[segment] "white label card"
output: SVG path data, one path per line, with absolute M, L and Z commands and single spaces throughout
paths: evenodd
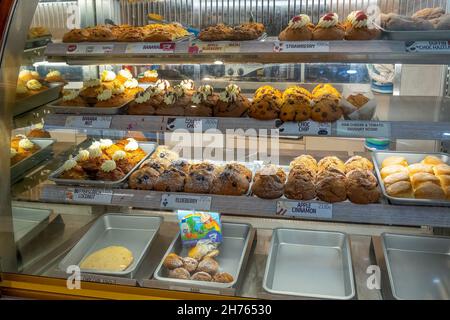
M 177 291 L 181 291 L 197 293 L 211 294 L 220 295 L 221 293 L 221 292 L 217 290 L 213 290 L 200 288 L 191 287 L 173 286 L 169 286 L 169 290 Z
M 318 53 L 323 52 L 330 52 L 330 43 L 327 41 L 307 41 L 285 42 L 275 41 L 274 44 L 273 51 L 276 52 L 286 53 L 316 52 Z
M 126 52 L 127 53 L 131 53 L 131 54 L 135 53 L 140 54 L 164 53 L 174 53 L 176 47 L 176 43 L 170 42 L 164 42 L 160 43 L 135 43 L 127 45 Z
M 277 128 L 279 129 L 279 135 L 291 135 L 322 136 L 331 136 L 331 123 L 321 123 L 313 121 L 305 121 L 303 122 L 286 122 L 277 124 Z
M 187 130 L 191 132 L 204 132 L 210 129 L 217 129 L 218 125 L 218 119 L 196 118 L 168 118 L 167 123 L 167 131 L 174 131 L 178 129 L 182 129 Z
M 109 129 L 111 125 L 112 120 L 112 116 L 69 116 L 66 118 L 66 122 L 65 126 L 71 128 L 84 128 L 105 129 Z
M 428 52 L 431 53 L 435 53 L 439 52 L 446 53 L 450 52 L 450 41 L 415 41 L 417 42 L 407 43 L 406 47 L 406 51 L 411 52 L 420 52 L 424 53 Z
M 208 196 L 196 196 L 180 194 L 163 194 L 161 198 L 161 202 L 160 207 L 163 209 L 175 209 L 196 210 L 200 210 L 209 211 L 211 208 L 212 197 Z
M 82 54 L 107 54 L 112 53 L 114 49 L 114 45 L 103 44 L 97 44 L 93 45 L 89 44 L 69 44 L 67 47 L 67 54 L 71 55 Z
M 101 189 L 79 188 L 67 188 L 65 198 L 66 201 L 81 203 L 109 204 L 111 204 L 113 195 L 113 190 Z
M 210 42 L 192 41 L 189 47 L 188 52 L 192 54 L 211 53 L 240 53 L 240 42 Z
M 391 124 L 387 122 L 367 121 L 337 121 L 336 126 L 337 136 L 356 137 L 379 138 L 389 138 L 391 134 Z
M 292 217 L 299 217 L 317 219 L 332 219 L 332 204 L 326 203 L 315 202 L 299 201 L 297 202 L 293 201 L 277 201 L 277 210 L 276 214 L 278 215 Z

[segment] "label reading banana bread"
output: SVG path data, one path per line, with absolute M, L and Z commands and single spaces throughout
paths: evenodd
M 69 128 L 84 128 L 105 129 L 109 129 L 111 125 L 112 120 L 112 116 L 69 116 L 66 118 L 66 122 L 65 126 Z
M 176 43 L 170 42 L 164 42 L 162 43 L 138 43 L 128 44 L 126 49 L 126 53 L 135 54 L 144 54 L 167 53 L 175 53 Z

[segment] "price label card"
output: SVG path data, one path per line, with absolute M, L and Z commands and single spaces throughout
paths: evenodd
M 218 125 L 218 119 L 198 118 L 168 118 L 166 130 L 170 131 L 174 131 L 178 129 L 188 130 L 190 132 L 204 132 L 210 129 L 217 129 Z
M 315 202 L 297 201 L 299 202 L 291 201 L 277 201 L 277 215 L 295 217 L 299 217 L 317 219 L 332 219 L 332 204 L 326 203 Z
M 336 126 L 337 136 L 354 137 L 380 138 L 389 138 L 391 134 L 391 124 L 386 122 L 368 121 L 337 121 Z
M 189 47 L 189 53 L 193 54 L 208 53 L 240 53 L 240 42 L 203 42 L 193 41 Z
M 208 196 L 195 196 L 180 194 L 163 194 L 161 198 L 161 202 L 160 207 L 163 209 L 171 209 L 178 210 L 176 209 L 196 210 L 200 210 L 209 211 L 211 208 L 212 197 Z
M 102 45 L 97 44 L 93 45 L 89 44 L 68 44 L 66 53 L 70 55 L 83 54 L 90 54 L 94 55 L 103 54 L 107 54 L 112 53 L 114 49 L 114 45 L 106 44 Z
M 288 53 L 292 53 L 299 52 L 297 53 L 308 52 L 315 52 L 317 53 L 324 52 L 326 53 L 330 51 L 330 43 L 327 41 L 307 41 L 289 42 L 285 42 L 275 41 L 273 49 L 274 52 Z
M 126 49 L 126 53 L 133 54 L 146 54 L 169 53 L 174 53 L 176 47 L 176 43 L 172 42 L 164 42 L 160 43 L 138 43 L 128 44 Z
M 450 41 L 418 41 L 414 42 L 410 42 L 406 44 L 406 50 L 407 52 L 428 53 L 450 53 Z
M 71 202 L 86 203 L 105 204 L 109 204 L 112 202 L 113 192 L 112 190 L 102 189 L 78 188 L 68 188 L 65 195 L 65 200 Z
M 112 120 L 112 116 L 69 116 L 66 118 L 66 122 L 65 126 L 71 128 L 84 128 L 105 129 L 109 129 L 111 125 Z
M 322 136 L 331 136 L 331 123 L 321 123 L 313 121 L 295 122 L 287 122 L 277 121 L 276 126 L 279 130 L 279 135 L 291 135 Z
M 188 287 L 176 286 L 169 286 L 169 290 L 176 291 L 180 291 L 197 293 L 212 294 L 216 295 L 220 295 L 221 293 L 221 292 L 217 290 L 213 290 L 201 288 Z

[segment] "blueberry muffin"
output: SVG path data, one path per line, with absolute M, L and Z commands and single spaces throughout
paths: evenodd
M 171 192 L 182 192 L 184 189 L 186 174 L 183 172 L 174 168 L 169 168 L 162 173 L 158 178 L 155 184 L 154 189 L 158 191 Z

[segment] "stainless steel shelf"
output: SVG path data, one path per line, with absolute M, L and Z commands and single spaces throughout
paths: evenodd
M 446 208 L 438 207 L 408 206 L 400 206 L 383 203 L 367 205 L 358 205 L 347 202 L 332 204 L 332 219 L 300 218 L 307 220 L 373 224 L 407 226 L 450 227 L 450 215 Z M 99 188 L 81 188 L 89 191 L 93 190 L 107 196 L 100 196 L 98 201 L 82 202 L 69 200 L 68 193 L 73 187 L 60 186 L 47 184 L 42 187 L 40 200 L 46 202 L 54 202 L 58 203 L 124 206 L 156 210 L 168 210 L 161 207 L 163 192 L 122 189 L 107 190 Z M 274 200 L 266 200 L 253 197 L 237 196 L 203 195 L 210 198 L 211 202 L 210 210 L 228 214 L 248 216 L 295 219 L 295 217 L 277 215 L 277 202 L 284 199 Z M 178 195 L 185 196 L 190 194 L 183 193 Z
M 83 43 L 77 44 L 55 43 L 49 44 L 45 53 L 50 61 L 62 61 L 75 65 L 129 64 L 147 64 L 150 58 L 153 63 L 211 63 L 218 60 L 231 63 L 283 63 L 316 62 L 388 63 L 429 64 L 447 64 L 450 59 L 450 50 L 441 50 L 422 52 L 409 52 L 407 43 L 403 41 L 376 40 L 368 41 L 334 41 L 326 42 L 326 46 L 316 49 L 307 48 L 291 52 L 273 52 L 279 41 L 275 38 L 268 38 L 264 41 L 252 41 L 234 42 L 235 46 L 230 47 L 228 42 L 208 43 L 212 45 L 218 45 L 214 49 L 193 54 L 193 47 L 191 41 L 185 41 L 173 44 L 175 47 L 165 52 L 159 49 L 142 48 L 143 43 L 138 43 L 139 48 L 136 48 L 136 43 L 131 44 L 125 43 Z M 201 42 L 196 42 L 197 46 L 203 47 Z M 155 48 L 155 42 L 147 44 Z

